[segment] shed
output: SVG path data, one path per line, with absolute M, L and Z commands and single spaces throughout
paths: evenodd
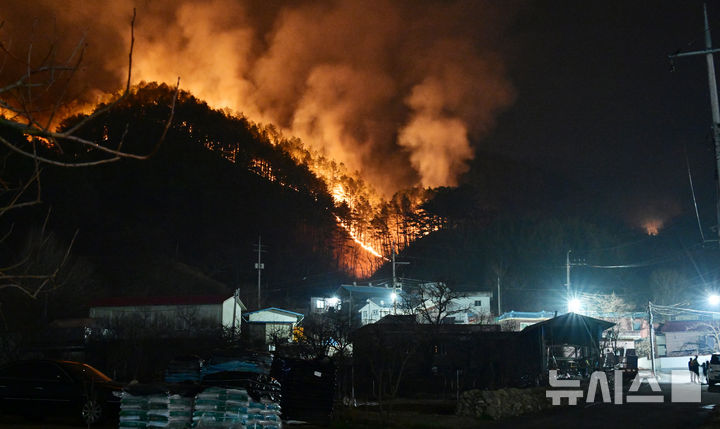
M 304 315 L 300 313 L 274 307 L 270 307 L 245 314 L 249 332 L 253 338 L 262 340 L 266 344 L 270 344 L 279 339 L 284 339 L 291 340 L 294 328 L 303 320 Z
M 531 367 L 534 367 L 541 377 L 546 377 L 549 369 L 555 369 L 571 372 L 588 370 L 600 366 L 602 353 L 599 345 L 603 331 L 615 325 L 614 323 L 574 313 L 567 313 L 527 327 L 521 332 L 524 342 L 535 362 L 529 362 Z

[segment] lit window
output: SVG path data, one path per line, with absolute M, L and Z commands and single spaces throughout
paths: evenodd
M 322 300 L 317 300 L 316 303 L 316 308 L 319 309 L 323 309 L 325 306 L 325 302 Z

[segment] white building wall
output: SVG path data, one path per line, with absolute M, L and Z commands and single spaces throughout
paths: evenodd
M 688 331 L 684 332 L 665 332 L 666 352 L 668 354 L 679 352 L 684 350 L 687 351 L 697 350 L 697 344 L 702 341 L 702 340 L 707 333 L 694 331 Z
M 221 312 L 221 320 L 222 326 L 228 329 L 232 329 L 233 325 L 233 311 L 235 311 L 235 329 L 238 330 L 240 329 L 242 325 L 241 320 L 242 308 L 238 300 L 237 303 L 234 296 L 225 300 L 222 305 Z
M 385 306 L 381 306 L 370 300 L 365 306 L 361 307 L 358 311 L 361 317 L 361 325 L 363 326 L 371 323 L 375 323 L 384 317 L 388 315 L 393 314 L 393 308 Z M 404 312 L 400 309 L 396 309 L 397 314 L 403 314 Z
M 490 301 L 491 297 L 486 294 L 469 294 L 469 295 L 457 298 L 453 302 L 453 308 L 469 308 L 470 310 L 479 314 L 490 314 L 491 310 L 491 306 Z

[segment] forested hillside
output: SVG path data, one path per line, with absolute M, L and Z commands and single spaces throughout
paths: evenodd
M 6 254 L 33 254 L 36 267 L 57 263 L 77 232 L 63 284 L 49 289 L 34 306 L 42 308 L 46 299 L 49 303 L 48 317 L 70 313 L 81 315 L 93 298 L 111 295 L 162 295 L 184 293 L 208 294 L 229 293 L 238 286 L 249 305 L 256 306 L 255 244 L 261 235 L 263 246 L 263 305 L 282 305 L 335 285 L 345 278 L 345 257 L 352 252 L 348 235 L 336 225 L 334 203 L 323 182 L 278 147 L 271 144 L 256 127 L 240 117 L 213 110 L 187 93 L 180 93 L 171 127 L 161 145 L 155 148 L 167 120 L 174 91 L 163 85 L 147 84 L 136 89 L 133 94 L 82 128 L 80 136 L 121 145 L 124 150 L 138 154 L 158 150 L 148 161 L 131 160 L 85 168 L 46 167 L 43 177 L 43 205 L 14 212 L 15 233 L 3 244 Z M 39 245 L 30 231 L 38 236 L 50 207 L 46 230 L 52 235 L 53 250 Z M 65 147 L 43 147 L 62 159 L 62 153 L 78 153 Z M 69 127 L 84 117 L 68 118 L 62 126 Z M 3 291 L 14 297 L 18 292 Z M 6 314 L 13 306 L 4 306 Z

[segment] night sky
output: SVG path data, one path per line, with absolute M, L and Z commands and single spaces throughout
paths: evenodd
M 701 50 L 704 46 L 702 3 L 697 1 L 631 2 L 622 1 L 596 2 L 538 1 L 521 3 L 513 24 L 507 31 L 506 61 L 517 96 L 513 106 L 500 115 L 496 129 L 480 146 L 559 174 L 582 188 L 586 198 L 601 201 L 613 212 L 634 227 L 653 215 L 667 223 L 682 214 L 693 216 L 685 155 L 686 149 L 692 171 L 704 226 L 709 227 L 714 220 L 714 154 L 710 131 L 710 114 L 705 56 L 677 59 L 673 73 L 667 56 L 677 51 Z M 709 9 L 716 45 L 720 45 L 720 3 L 710 2 Z

